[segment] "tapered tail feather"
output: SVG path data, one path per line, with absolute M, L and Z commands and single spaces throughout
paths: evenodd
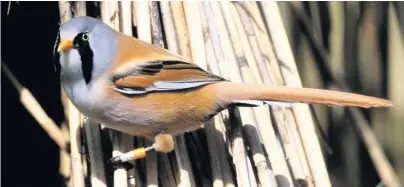
M 254 84 L 242 84 L 225 82 L 219 84 L 220 95 L 225 102 L 238 104 L 255 105 L 260 105 L 261 102 L 268 104 L 281 102 L 290 103 L 304 103 L 321 104 L 341 106 L 354 106 L 367 108 L 374 107 L 389 107 L 393 106 L 392 102 L 384 99 L 374 97 L 351 93 L 337 91 L 308 88 L 298 88 L 278 86 L 273 86 Z

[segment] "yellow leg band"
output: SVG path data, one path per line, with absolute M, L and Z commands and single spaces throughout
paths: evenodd
M 146 157 L 146 151 L 144 147 L 140 148 L 138 148 L 133 151 L 134 155 L 134 159 L 138 159 Z

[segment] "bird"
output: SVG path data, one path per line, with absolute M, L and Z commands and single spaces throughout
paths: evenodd
M 148 152 L 153 151 L 164 153 L 171 152 L 174 148 L 174 136 L 199 129 L 202 123 L 210 119 L 220 112 L 231 107 L 253 107 L 277 103 L 292 103 L 323 104 L 331 106 L 348 106 L 368 108 L 373 107 L 392 107 L 394 103 L 385 99 L 353 93 L 322 89 L 280 86 L 232 82 L 201 68 L 190 60 L 180 55 L 115 30 L 97 18 L 86 16 L 80 16 L 71 19 L 62 24 L 59 29 L 53 51 L 56 71 L 59 73 L 61 85 L 70 101 L 84 116 L 109 128 L 134 136 L 141 136 L 152 141 L 152 145 L 135 149 L 120 156 L 111 158 L 111 162 L 120 163 L 130 160 L 144 158 Z

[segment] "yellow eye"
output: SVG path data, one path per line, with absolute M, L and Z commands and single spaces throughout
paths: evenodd
M 84 41 L 88 41 L 89 39 L 89 34 L 88 33 L 84 33 L 82 36 L 82 40 Z

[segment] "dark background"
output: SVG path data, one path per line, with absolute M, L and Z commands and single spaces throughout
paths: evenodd
M 52 62 L 52 49 L 58 29 L 59 17 L 58 2 L 12 2 L 9 16 L 7 12 L 9 2 L 1 2 L 1 58 L 23 86 L 27 87 L 50 117 L 59 125 L 63 119 L 63 110 L 60 99 L 60 94 L 59 77 L 55 74 Z M 2 108 L 2 141 L 2 185 L 18 187 L 27 186 L 36 186 L 41 187 L 50 186 L 54 187 L 63 185 L 63 180 L 59 173 L 59 148 L 49 137 L 43 129 L 27 111 L 21 103 L 16 89 L 12 85 L 2 71 L 1 81 L 2 93 L 1 92 Z

